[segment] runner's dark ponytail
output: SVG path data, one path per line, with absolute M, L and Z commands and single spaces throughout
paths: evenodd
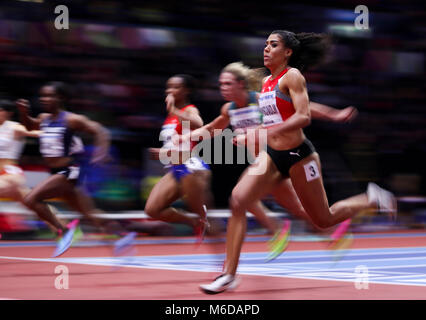
M 301 33 L 295 34 L 294 32 L 283 30 L 275 30 L 270 34 L 278 34 L 283 41 L 285 46 L 292 49 L 293 51 L 288 63 L 289 65 L 298 69 L 301 71 L 305 71 L 310 68 L 318 65 L 323 61 L 331 46 L 331 40 L 328 35 L 324 34 L 310 33 Z

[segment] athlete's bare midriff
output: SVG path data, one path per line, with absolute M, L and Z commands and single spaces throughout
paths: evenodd
M 72 158 L 70 157 L 45 157 L 44 160 L 46 164 L 49 168 L 58 168 L 67 166 L 72 162 Z
M 286 150 L 291 149 L 297 147 L 303 143 L 303 142 L 306 138 L 302 129 L 298 129 L 288 132 L 281 133 L 277 133 L 268 137 L 268 145 L 272 148 L 276 150 Z

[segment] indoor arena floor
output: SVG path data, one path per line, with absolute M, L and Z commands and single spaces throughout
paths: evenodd
M 360 233 L 354 234 L 351 246 L 343 250 L 329 250 L 327 241 L 319 241 L 314 236 L 292 235 L 288 250 L 275 260 L 267 262 L 267 236 L 255 235 L 247 236 L 242 252 L 239 269 L 240 284 L 233 292 L 225 292 L 214 296 L 203 294 L 199 289 L 200 284 L 209 282 L 220 274 L 224 256 L 224 241 L 220 238 L 207 238 L 203 245 L 197 246 L 193 237 L 151 237 L 139 236 L 135 243 L 135 251 L 131 256 L 113 256 L 112 242 L 105 241 L 83 240 L 77 243 L 59 258 L 50 258 L 55 247 L 55 241 L 0 241 L 0 299 L 39 300 L 231 300 L 415 300 L 426 298 L 426 233 L 422 230 L 400 230 L 392 232 Z M 64 270 L 68 271 L 67 282 L 58 287 L 58 279 L 65 274 Z

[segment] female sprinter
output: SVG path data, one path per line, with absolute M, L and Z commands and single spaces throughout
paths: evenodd
M 74 135 L 78 132 L 85 132 L 93 135 L 96 148 L 91 160 L 94 165 L 107 160 L 110 141 L 110 136 L 107 130 L 98 123 L 91 120 L 84 116 L 65 111 L 65 105 L 68 94 L 67 86 L 60 82 L 52 82 L 43 86 L 40 91 L 40 103 L 45 112 L 39 114 L 36 119 L 29 116 L 30 105 L 27 100 L 21 99 L 17 101 L 21 121 L 28 130 L 41 130 L 40 141 L 40 151 L 47 165 L 50 169 L 51 176 L 32 189 L 24 198 L 24 204 L 37 213 L 39 217 L 47 222 L 63 235 L 53 256 L 58 256 L 64 253 L 71 244 L 78 220 L 74 221 L 68 225 L 64 225 L 49 209 L 44 200 L 60 196 L 71 208 L 87 216 L 99 229 L 104 230 L 103 223 L 92 215 L 98 212 L 93 206 L 91 199 L 78 188 L 78 182 L 80 170 L 75 156 L 83 151 L 84 147 L 80 138 Z
M 235 62 L 228 65 L 222 70 L 219 79 L 220 89 L 222 97 L 229 102 L 223 105 L 221 111 L 221 115 L 210 123 L 192 132 L 190 136 L 204 136 L 203 133 L 207 131 L 210 135 L 214 135 L 214 129 L 224 129 L 230 125 L 236 134 L 246 133 L 247 129 L 255 128 L 262 123 L 262 118 L 258 104 L 259 93 L 254 91 L 258 86 L 258 74 L 257 70 L 253 70 L 239 62 Z M 313 117 L 325 120 L 337 122 L 349 122 L 356 116 L 357 110 L 353 107 L 348 107 L 341 110 L 336 109 L 317 103 L 311 102 L 310 107 L 313 111 Z M 283 181 L 283 190 L 288 188 L 289 195 L 280 197 L 286 199 L 285 207 L 299 216 L 309 219 L 297 198 L 297 197 L 288 178 Z M 277 232 L 279 228 L 276 221 L 269 219 L 266 214 L 263 206 L 259 200 L 251 206 L 248 211 L 254 214 L 265 227 L 272 233 Z M 254 156 L 258 156 L 258 150 L 249 150 Z M 287 191 L 281 190 L 282 193 Z
M 21 168 L 19 167 L 18 162 L 24 146 L 25 141 L 25 137 L 38 137 L 40 132 L 41 131 L 27 131 L 25 127 L 18 123 L 10 120 L 12 116 L 15 105 L 11 102 L 3 99 L 0 103 L 0 198 L 10 198 L 15 201 L 23 203 L 24 196 L 29 190 L 25 184 L 25 177 Z
M 222 106 L 221 115 L 210 123 L 198 129 L 191 132 L 192 137 L 204 137 L 206 132 L 208 136 L 213 136 L 216 129 L 222 129 L 216 131 L 217 134 L 230 125 L 236 134 L 244 134 L 248 129 L 258 127 L 262 122 L 262 118 L 260 110 L 258 106 L 258 99 L 259 93 L 251 90 L 261 86 L 261 80 L 257 70 L 253 70 L 239 62 L 235 62 L 228 65 L 222 70 L 219 78 L 220 90 L 223 97 L 228 102 Z M 285 234 L 289 228 L 289 224 L 286 220 L 282 231 L 279 222 L 267 216 L 265 209 L 260 200 L 251 204 L 248 209 L 271 234 L 275 234 L 270 244 L 272 249 L 271 258 L 274 258 L 282 252 L 285 248 Z M 302 206 L 289 179 L 283 179 L 279 187 L 276 188 L 275 193 L 279 192 L 281 196 L 279 199 L 281 205 L 297 216 L 306 220 L 312 222 Z M 316 103 L 311 102 L 310 107 L 313 111 L 313 117 L 336 122 L 343 122 L 350 121 L 357 115 L 357 110 L 351 106 L 340 110 Z M 250 154 L 257 156 L 259 150 L 249 150 Z M 228 234 L 233 234 L 232 230 L 228 230 Z M 190 137 L 182 137 L 183 141 Z
M 259 130 L 267 130 L 267 149 L 260 152 L 257 163 L 253 164 L 244 174 L 232 192 L 231 201 L 232 216 L 228 223 L 230 234 L 226 237 L 228 241 L 224 272 L 211 283 L 199 286 L 202 291 L 209 294 L 219 293 L 237 286 L 236 274 L 242 245 L 246 229 L 246 218 L 245 213 L 252 204 L 267 193 L 272 193 L 279 203 L 285 202 L 284 195 L 279 192 L 283 180 L 289 178 L 302 205 L 312 222 L 320 228 L 328 228 L 349 219 L 365 208 L 378 208 L 396 214 L 396 201 L 392 194 L 371 183 L 368 186 L 367 192 L 336 203 L 330 208 L 322 181 L 320 159 L 313 146 L 303 133 L 303 128 L 310 124 L 311 114 L 305 80 L 301 72 L 321 61 L 328 48 L 327 38 L 321 35 L 310 33 L 296 34 L 292 32 L 279 30 L 271 33 L 267 40 L 264 50 L 264 64 L 272 74 L 264 80 L 259 100 L 259 106 L 263 115 L 263 123 Z
M 41 131 L 27 131 L 25 127 L 18 123 L 10 120 L 12 117 L 15 106 L 11 101 L 5 100 L 1 100 L 0 103 L 0 198 L 7 198 L 22 203 L 25 195 L 29 192 L 29 190 L 26 185 L 26 181 L 23 170 L 19 167 L 18 162 L 24 146 L 25 141 L 25 137 L 38 137 L 40 132 Z
M 194 88 L 194 79 L 188 75 L 180 74 L 168 78 L 166 92 L 166 107 L 168 115 L 162 127 L 160 138 L 163 143 L 163 148 L 150 148 L 151 159 L 160 159 L 165 164 L 168 171 L 153 188 L 146 202 L 145 211 L 151 218 L 171 223 L 179 223 L 186 224 L 194 228 L 198 243 L 202 242 L 207 226 L 206 206 L 210 201 L 210 181 L 211 173 L 207 164 L 197 157 L 189 157 L 190 149 L 195 145 L 188 145 L 186 150 L 184 144 L 175 147 L 172 139 L 176 135 L 181 135 L 186 127 L 188 131 L 201 127 L 203 123 L 197 107 L 190 102 L 190 96 Z M 200 218 L 190 216 L 170 205 L 179 198 L 183 198 L 189 210 L 197 214 Z

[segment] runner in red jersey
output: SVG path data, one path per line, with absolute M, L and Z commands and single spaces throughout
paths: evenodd
M 173 142 L 173 137 L 182 135 L 186 121 L 189 131 L 203 126 L 203 122 L 198 110 L 189 100 L 193 87 L 193 78 L 187 75 L 176 75 L 167 80 L 166 99 L 166 106 L 168 115 L 162 127 L 160 138 L 163 143 L 163 148 L 150 148 L 151 159 L 165 159 L 171 160 L 166 165 L 168 171 L 153 188 L 146 203 L 145 211 L 150 217 L 170 223 L 182 223 L 193 227 L 198 238 L 198 242 L 201 242 L 208 225 L 206 212 L 209 201 L 211 173 L 209 167 L 199 157 L 190 157 L 190 151 L 194 145 L 192 142 L 187 145 L 183 143 L 177 146 Z M 199 217 L 192 217 L 175 208 L 170 204 L 183 197 L 190 211 L 199 215 Z M 173 154 L 178 155 L 174 158 Z
M 301 72 L 321 61 L 327 50 L 327 41 L 325 36 L 312 33 L 296 34 L 292 32 L 279 30 L 271 33 L 266 42 L 264 50 L 264 65 L 271 71 L 271 76 L 265 79 L 259 99 L 259 106 L 263 115 L 263 123 L 259 128 L 267 131 L 267 150 L 261 151 L 257 162 L 246 171 L 232 192 L 231 201 L 232 215 L 227 228 L 234 228 L 235 232 L 226 239 L 235 244 L 228 248 L 224 273 L 210 284 L 202 286 L 203 292 L 211 294 L 218 293 L 235 288 L 237 284 L 236 274 L 246 227 L 246 210 L 256 201 L 268 193 L 273 193 L 278 202 L 282 201 L 280 194 L 274 192 L 283 180 L 289 178 L 306 212 L 314 224 L 320 228 L 328 228 L 349 219 L 364 209 L 374 209 L 378 207 L 392 215 L 396 215 L 396 202 L 393 195 L 370 182 L 366 192 L 338 202 L 329 207 L 323 184 L 319 155 L 305 135 L 302 129 L 310 124 L 311 114 L 305 79 Z
M 259 90 L 262 80 L 259 70 L 250 68 L 244 65 L 240 62 L 235 62 L 227 65 L 221 72 L 219 79 L 220 90 L 223 98 L 227 101 L 221 108 L 221 114 L 211 122 L 198 129 L 191 131 L 189 137 L 182 137 L 183 140 L 190 140 L 190 136 L 196 137 L 201 136 L 214 136 L 216 128 L 216 134 L 219 134 L 224 129 L 231 126 L 235 134 L 238 132 L 244 132 L 257 126 L 262 123 L 263 116 L 258 105 L 259 92 L 253 90 Z M 357 112 L 356 108 L 350 106 L 340 110 L 314 102 L 310 102 L 310 109 L 315 110 L 312 117 L 334 122 L 349 122 L 356 116 Z M 297 216 L 310 221 L 310 219 L 306 214 L 291 184 L 290 179 L 286 179 L 281 184 L 279 191 L 286 194 L 281 205 Z M 268 217 L 266 213 L 266 209 L 259 200 L 248 209 L 267 229 L 272 235 L 281 230 L 281 224 L 276 220 Z M 257 150 L 249 150 L 250 154 L 255 157 L 259 154 Z

